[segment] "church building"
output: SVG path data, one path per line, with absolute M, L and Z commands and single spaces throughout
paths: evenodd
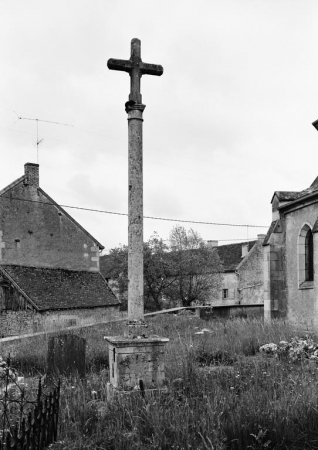
M 318 312 L 317 308 L 318 290 L 317 278 L 318 272 L 318 176 L 308 189 L 298 192 L 275 191 L 272 200 L 272 222 L 263 243 L 264 249 L 264 309 L 265 319 L 280 317 L 286 318 L 290 321 L 304 326 L 309 325 L 318 326 Z
M 119 302 L 99 270 L 99 254 L 104 247 L 39 187 L 39 164 L 26 163 L 24 175 L 0 191 L 0 336 L 18 335 L 74 325 L 81 325 L 109 319 L 118 315 Z

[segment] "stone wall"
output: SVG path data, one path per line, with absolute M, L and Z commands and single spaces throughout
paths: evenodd
M 317 218 L 318 212 L 318 203 L 287 213 L 285 217 L 286 227 L 286 287 L 288 299 L 288 305 L 287 316 L 290 321 L 305 325 L 311 325 L 318 326 L 317 309 L 317 281 L 315 278 L 312 284 L 303 288 L 300 286 L 298 273 L 299 269 L 299 257 L 298 250 L 299 237 L 302 227 L 307 224 L 312 228 Z M 318 235 L 314 232 L 314 278 L 318 277 L 318 245 Z
M 15 357 L 17 353 L 21 353 L 22 349 L 26 347 L 29 348 L 38 347 L 39 342 L 43 345 L 47 345 L 50 337 L 58 332 L 69 333 L 74 333 L 82 336 L 82 332 L 87 328 L 97 326 L 102 323 L 103 329 L 102 333 L 106 332 L 105 324 L 119 321 L 127 319 L 126 315 L 120 314 L 120 318 L 114 320 L 98 321 L 93 324 L 88 324 L 80 326 L 64 328 L 57 330 L 47 331 L 22 335 L 13 337 L 8 337 L 0 339 L 0 356 L 5 357 L 10 353 L 11 357 Z M 107 348 L 104 350 L 107 351 Z
M 238 278 L 234 271 L 232 272 L 226 272 L 222 274 L 223 277 L 222 286 L 216 299 L 214 295 L 206 300 L 205 304 L 218 305 L 229 305 L 238 303 L 239 301 L 237 289 L 238 285 Z M 223 299 L 223 292 L 224 288 L 228 290 L 228 297 Z
M 238 295 L 240 304 L 264 303 L 264 266 L 263 247 L 261 241 L 257 241 L 246 257 L 244 259 L 237 269 L 238 277 Z
M 73 221 L 67 213 L 60 210 L 57 206 L 51 205 L 52 201 L 38 186 L 38 180 L 33 170 L 27 181 L 22 181 L 3 194 L 1 202 L 0 215 L 0 264 L 13 264 L 39 267 L 62 268 L 69 269 L 99 271 L 99 249 L 92 237 Z
M 50 331 L 71 326 L 83 326 L 100 322 L 115 320 L 121 317 L 119 306 L 104 307 L 76 309 L 39 312 L 29 310 L 5 311 L 0 311 L 0 336 L 14 336 L 24 334 L 34 333 L 44 331 Z
M 286 237 L 285 228 L 285 220 L 283 215 L 281 215 L 280 219 L 277 220 L 269 240 L 269 244 L 264 247 L 264 316 L 267 321 L 273 318 L 281 318 L 286 317 L 287 313 L 286 271 L 286 246 L 285 241 Z

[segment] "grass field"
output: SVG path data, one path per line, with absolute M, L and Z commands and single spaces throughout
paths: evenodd
M 305 335 L 282 321 L 275 321 L 270 324 L 255 320 L 204 321 L 194 316 L 183 315 L 164 315 L 148 320 L 150 333 L 171 339 L 166 348 L 166 372 L 167 392 L 143 398 L 138 392 L 128 395 L 121 395 L 111 401 L 107 401 L 106 385 L 108 380 L 107 348 L 103 336 L 121 334 L 123 323 L 105 325 L 88 329 L 81 334 L 87 339 L 87 376 L 85 382 L 77 380 L 62 380 L 59 441 L 50 448 L 54 450 L 75 449 L 107 450 L 132 449 L 209 449 L 318 449 L 318 364 L 299 355 L 293 362 L 288 358 L 277 358 L 259 353 L 259 347 L 265 344 L 291 340 L 295 336 Z M 22 348 L 14 361 L 22 372 L 44 373 L 47 344 L 42 338 L 36 348 Z M 207 328 L 211 331 L 198 336 L 194 334 L 203 328 Z

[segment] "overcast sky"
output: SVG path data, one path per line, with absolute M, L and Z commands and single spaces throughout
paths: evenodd
M 313 0 L 165 0 L 158 1 L 140 0 L 48 0 L 44 1 L 1 0 L 0 8 L 0 190 L 23 174 L 25 162 L 37 162 L 36 141 L 36 120 L 17 120 L 18 116 L 74 125 L 68 126 L 39 122 L 39 140 L 40 186 L 59 204 L 123 213 L 127 212 L 128 189 L 127 140 L 127 116 L 123 107 L 129 96 L 130 82 L 128 73 L 111 71 L 106 66 L 108 58 L 130 59 L 130 40 L 136 37 L 141 40 L 143 61 L 162 65 L 165 71 L 161 77 L 143 76 L 141 84 L 144 110 L 144 215 L 183 220 L 270 226 L 271 218 L 271 198 L 274 190 L 301 190 L 308 187 L 318 174 L 318 132 L 310 125 L 318 116 L 318 2 Z M 127 243 L 127 217 L 65 209 L 108 249 Z M 204 239 L 225 240 L 252 238 L 267 228 L 238 227 L 186 224 L 199 232 Z M 145 218 L 144 236 L 147 240 L 155 230 L 164 240 L 175 223 Z

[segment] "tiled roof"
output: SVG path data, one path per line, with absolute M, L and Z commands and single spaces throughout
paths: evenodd
M 225 271 L 234 271 L 242 260 L 242 245 L 248 244 L 248 251 L 252 250 L 251 249 L 257 241 L 253 240 L 255 241 L 250 241 L 231 244 L 215 247 L 222 263 Z
M 97 307 L 114 305 L 118 305 L 118 300 L 109 287 L 102 275 L 98 272 L 75 271 L 60 269 L 41 268 L 11 265 L 1 265 L 0 270 L 3 269 L 3 274 L 8 274 L 25 294 L 29 297 L 39 310 L 50 310 Z
M 275 191 L 275 193 L 280 201 L 290 201 L 294 200 L 300 196 L 301 192 L 291 191 Z
M 316 177 L 316 178 L 313 182 L 308 188 L 301 191 L 296 192 L 296 191 L 291 192 L 289 191 L 275 191 L 273 198 L 275 194 L 276 194 L 279 200 L 282 201 L 287 201 L 291 202 L 306 197 L 306 196 L 315 192 L 318 192 L 318 177 Z M 288 205 L 284 205 L 280 208 L 284 208 L 287 207 L 288 209 Z

